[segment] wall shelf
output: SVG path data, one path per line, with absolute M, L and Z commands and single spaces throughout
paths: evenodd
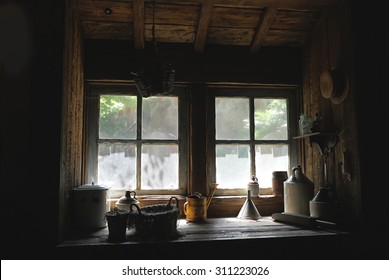
M 310 140 L 311 145 L 314 144 L 318 149 L 321 156 L 328 156 L 333 147 L 337 144 L 338 140 L 338 134 L 340 133 L 334 132 L 335 133 L 314 132 L 315 133 L 306 134 L 293 137 L 293 139 L 302 139 L 306 138 Z
M 324 186 L 327 187 L 328 185 L 327 159 L 330 153 L 337 143 L 338 141 L 338 137 L 339 133 L 337 132 L 332 133 L 314 132 L 315 133 L 306 134 L 294 137 L 294 139 L 302 139 L 306 138 L 310 140 L 310 144 L 316 146 L 319 152 L 319 153 L 323 160 L 323 168 Z

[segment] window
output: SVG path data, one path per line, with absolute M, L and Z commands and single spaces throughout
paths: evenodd
M 257 177 L 263 194 L 271 194 L 271 177 L 273 171 L 289 171 L 291 166 L 296 165 L 297 151 L 296 142 L 292 138 L 296 129 L 296 109 L 297 89 L 293 87 L 283 87 L 271 88 L 240 86 L 226 88 L 213 85 L 204 86 L 202 94 L 206 97 L 204 106 L 189 106 L 188 102 L 200 93 L 191 90 L 191 85 L 176 85 L 171 96 L 161 96 L 142 98 L 134 84 L 90 83 L 86 91 L 86 116 L 85 181 L 110 186 L 110 198 L 117 198 L 123 195 L 125 190 L 135 190 L 138 195 L 185 195 L 196 192 L 206 194 L 206 187 L 215 182 L 219 184 L 215 195 L 245 195 L 247 184 L 253 175 Z M 204 125 L 204 138 L 189 139 L 190 135 L 196 138 L 196 133 L 190 133 L 191 126 L 201 130 Z M 191 141 L 198 146 L 207 147 L 194 157 L 189 148 Z M 196 173 L 202 166 L 206 171 L 199 181 L 192 181 L 199 179 Z M 200 158 L 201 164 L 193 163 Z
M 87 181 L 105 185 L 111 187 L 110 192 L 113 197 L 121 196 L 125 190 L 134 190 L 138 194 L 182 194 L 186 193 L 187 179 L 186 159 L 187 153 L 187 140 L 186 129 L 187 125 L 186 94 L 186 88 L 182 86 L 177 86 L 171 96 L 159 96 L 144 98 L 139 94 L 135 86 L 130 84 L 120 85 L 90 84 L 87 93 L 87 119 L 86 127 L 88 127 L 87 148 L 88 156 L 86 172 Z
M 295 116 L 295 109 L 296 90 L 286 89 L 246 88 L 230 88 L 210 87 L 209 92 L 209 116 L 208 120 L 209 130 L 209 166 L 210 182 L 218 182 L 218 194 L 245 194 L 247 185 L 252 176 L 256 176 L 263 193 L 271 191 L 271 180 L 273 171 L 289 171 L 291 165 L 295 164 L 296 152 L 295 142 L 291 140 L 292 136 L 290 132 L 295 130 Z

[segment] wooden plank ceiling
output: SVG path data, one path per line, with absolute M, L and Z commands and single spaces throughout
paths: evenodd
M 154 11 L 155 35 L 158 42 L 175 43 L 186 43 L 193 44 L 194 51 L 203 52 L 207 44 L 245 46 L 249 47 L 251 53 L 255 53 L 263 46 L 283 46 L 302 47 L 326 13 L 340 1 L 334 0 L 187 0 L 163 0 L 159 1 L 137 0 L 77 0 L 79 15 L 85 38 L 96 39 L 130 40 L 134 42 L 134 48 L 143 49 L 146 43 L 152 40 L 153 4 L 154 2 Z

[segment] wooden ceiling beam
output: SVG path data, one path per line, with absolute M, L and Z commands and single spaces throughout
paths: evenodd
M 153 2 L 162 7 L 157 26 L 162 42 L 171 43 L 193 43 L 194 52 L 203 52 L 208 44 L 233 45 L 250 46 L 249 51 L 255 54 L 262 46 L 302 46 L 309 38 L 311 29 L 321 13 L 335 9 L 342 0 L 211 0 L 122 0 L 118 1 L 106 0 L 95 1 L 87 0 L 77 0 L 78 8 L 80 13 L 82 26 L 87 37 L 95 39 L 125 39 L 132 40 L 135 49 L 144 49 L 151 33 L 145 28 L 150 25 L 150 13 L 149 6 Z M 111 13 L 107 13 L 107 8 L 112 9 Z
M 281 7 L 287 9 L 320 9 L 331 6 L 338 5 L 342 1 L 336 0 L 278 0 L 180 0 L 155 0 L 155 3 L 167 4 L 194 5 L 192 4 L 203 5 L 207 4 L 212 5 L 229 6 L 250 7 L 262 8 L 269 7 Z M 154 0 L 144 0 L 147 2 L 150 2 Z
M 270 26 L 275 17 L 277 13 L 277 8 L 271 7 L 273 8 L 266 8 L 264 15 L 258 26 L 258 27 L 255 33 L 252 41 L 250 53 L 256 53 L 261 47 L 266 36 L 270 28 Z
M 201 10 L 198 23 L 196 34 L 194 45 L 194 51 L 197 52 L 202 52 L 206 43 L 206 40 L 208 28 L 213 6 L 211 4 L 205 3 L 207 4 L 203 4 Z
M 144 0 L 133 0 L 133 31 L 134 45 L 135 49 L 144 49 L 145 47 L 145 21 L 144 10 L 145 6 L 144 4 Z

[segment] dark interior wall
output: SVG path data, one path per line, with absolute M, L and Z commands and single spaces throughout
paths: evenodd
M 46 258 L 45 250 L 57 242 L 58 201 L 61 117 L 62 69 L 64 1 L 45 1 L 2 1 L 0 5 L 0 84 L 1 106 L 1 180 L 2 234 L 2 259 L 15 258 Z
M 366 13 L 366 7 L 359 1 L 353 4 L 352 16 L 353 34 L 355 49 L 355 79 L 357 115 L 362 191 L 361 195 L 363 219 L 369 222 L 370 227 L 364 229 L 375 236 L 381 234 L 389 236 L 389 209 L 387 200 L 389 193 L 389 189 L 386 178 L 388 165 L 387 161 L 388 157 L 387 132 L 388 125 L 386 124 L 388 107 L 387 101 L 389 69 L 389 8 L 379 1 L 370 2 L 374 7 L 374 13 Z
M 176 81 L 197 83 L 212 82 L 231 82 L 277 84 L 285 84 L 300 85 L 302 80 L 301 55 L 301 49 L 297 48 L 269 47 L 262 48 L 258 54 L 250 54 L 249 49 L 245 47 L 217 46 L 207 46 L 203 53 L 194 53 L 192 44 L 184 45 L 157 43 L 160 55 L 164 60 L 174 65 L 176 72 Z M 146 50 L 135 50 L 131 41 L 92 40 L 85 40 L 85 79 L 117 79 L 127 80 L 132 79 L 131 72 L 136 72 L 142 67 L 152 51 L 151 46 L 146 45 Z

